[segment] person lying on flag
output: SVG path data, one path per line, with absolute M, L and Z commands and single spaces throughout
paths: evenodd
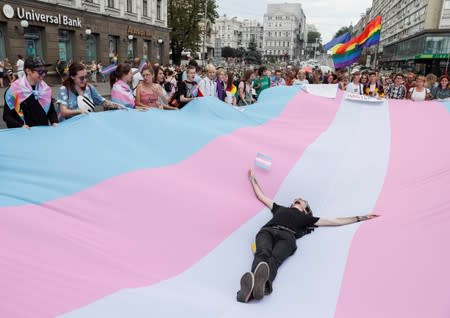
M 58 92 L 57 104 L 59 105 L 59 112 L 60 122 L 80 114 L 83 114 L 94 111 L 95 107 L 100 105 L 104 107 L 104 109 L 117 109 L 123 106 L 111 102 L 102 97 L 94 86 L 87 83 L 88 77 L 86 67 L 79 63 L 72 63 L 69 68 L 68 72 L 68 76 L 64 81 Z
M 315 227 L 326 226 L 340 226 L 368 220 L 378 217 L 378 215 L 373 214 L 358 216 L 335 218 L 321 218 L 313 216 L 312 211 L 307 201 L 301 198 L 294 199 L 292 204 L 288 207 L 279 205 L 269 198 L 264 195 L 256 179 L 254 171 L 251 168 L 248 172 L 248 176 L 256 196 L 264 205 L 270 209 L 273 214 L 272 219 L 262 227 L 256 236 L 256 249 L 250 273 L 246 272 L 242 277 L 240 281 L 240 289 L 237 293 L 237 301 L 246 303 L 251 299 L 259 300 L 272 292 L 272 285 L 277 273 L 279 266 L 290 256 L 294 254 L 297 248 L 296 240 L 301 237 L 312 232 Z
M 33 126 L 49 126 L 47 125 L 57 126 L 58 122 L 57 113 L 52 100 L 52 89 L 45 83 L 44 78 L 47 73 L 46 67 L 51 64 L 45 64 L 41 57 L 28 57 L 24 63 L 24 71 L 25 75 L 12 83 L 6 91 L 4 96 L 6 104 L 4 108 L 3 118 L 8 128 L 16 128 L 20 127 L 29 128 Z

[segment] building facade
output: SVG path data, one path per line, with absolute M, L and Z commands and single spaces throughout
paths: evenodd
M 253 41 L 256 45 L 257 51 L 263 53 L 263 40 L 264 30 L 263 26 L 259 21 L 246 19 L 242 21 L 242 46 L 247 49 Z
M 219 39 L 223 47 L 230 47 L 236 49 L 243 46 L 243 37 L 242 22 L 237 19 L 239 18 L 235 17 L 230 18 L 224 15 L 216 19 L 213 29 L 216 38 Z
M 442 74 L 447 66 L 450 55 L 450 0 L 402 0 L 398 1 L 386 0 L 374 0 L 370 13 L 370 19 L 380 14 L 383 18 L 383 24 L 379 49 L 380 61 L 385 68 L 402 69 L 410 69 L 423 74 L 431 73 Z
M 167 0 L 98 0 L 84 1 L 78 0 L 6 1 L 0 0 L 0 7 L 3 11 L 0 15 L 0 59 L 8 58 L 13 64 L 16 60 L 18 54 L 25 56 L 41 56 L 49 63 L 55 63 L 58 59 L 62 61 L 102 61 L 104 65 L 108 65 L 112 57 L 117 56 L 119 62 L 137 57 L 145 58 L 154 63 L 169 63 L 169 30 L 167 26 Z
M 282 3 L 278 4 L 267 4 L 267 12 L 264 16 L 264 33 L 263 37 L 264 49 L 264 54 L 267 59 L 275 61 L 290 61 L 300 58 L 306 44 L 307 35 L 306 30 L 306 17 L 300 3 Z
M 210 60 L 215 56 L 215 50 L 217 49 L 216 40 L 216 33 L 214 25 L 210 24 L 210 20 L 206 22 L 206 29 L 204 21 L 199 22 L 199 27 L 201 31 L 201 41 L 199 44 L 199 50 L 197 53 L 199 59 L 206 63 L 205 61 Z

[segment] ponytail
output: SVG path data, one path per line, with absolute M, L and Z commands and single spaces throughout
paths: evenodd
M 129 63 L 122 63 L 118 65 L 115 71 L 110 74 L 110 83 L 111 89 L 113 85 L 125 75 L 126 75 L 131 71 L 131 67 Z

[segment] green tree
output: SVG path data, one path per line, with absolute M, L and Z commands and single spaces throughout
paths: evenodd
M 348 27 L 341 27 L 336 33 L 334 36 L 334 38 L 335 38 L 350 31 L 350 28 Z
M 222 48 L 222 57 L 226 58 L 230 58 L 235 57 L 235 49 L 232 48 L 228 46 Z
M 316 52 L 321 52 L 323 51 L 322 44 L 321 33 L 319 32 L 313 31 L 309 31 L 307 37 L 307 43 L 309 44 L 308 47 L 313 47 L 316 45 L 317 45 Z M 309 54 L 312 55 L 313 55 L 314 49 L 310 49 Z
M 254 37 L 251 37 L 248 47 L 248 50 L 251 51 L 256 51 L 257 49 L 257 44 Z
M 245 56 L 245 59 L 249 65 L 250 64 L 258 65 L 262 64 L 262 57 L 259 51 L 248 51 Z
M 204 22 L 205 1 L 207 6 L 207 12 L 206 17 L 208 22 L 213 24 L 218 17 L 216 0 L 168 0 L 168 25 L 171 30 L 170 35 L 170 46 L 172 53 L 172 59 L 174 64 L 180 64 L 183 50 L 188 50 L 194 52 L 198 51 L 203 38 L 203 30 L 201 30 L 200 24 Z
M 307 37 L 307 43 L 316 43 L 316 38 L 318 43 L 321 43 L 321 33 L 316 31 L 309 31 Z
M 241 47 L 237 48 L 239 49 L 235 49 L 235 57 L 240 58 L 244 56 L 246 52 L 245 48 Z
M 257 44 L 254 38 L 252 38 L 249 43 L 248 50 L 245 54 L 244 56 L 248 64 L 254 64 L 258 65 L 262 64 L 262 57 L 260 52 L 258 51 L 257 50 Z

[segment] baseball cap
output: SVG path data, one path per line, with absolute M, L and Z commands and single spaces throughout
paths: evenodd
M 34 56 L 36 57 L 29 57 L 25 60 L 24 65 L 24 69 L 28 68 L 31 69 L 35 69 L 35 68 L 51 66 L 51 64 L 45 64 L 44 60 L 40 57 Z
M 360 75 L 361 73 L 359 69 L 354 69 L 353 71 L 352 69 L 351 75 Z

